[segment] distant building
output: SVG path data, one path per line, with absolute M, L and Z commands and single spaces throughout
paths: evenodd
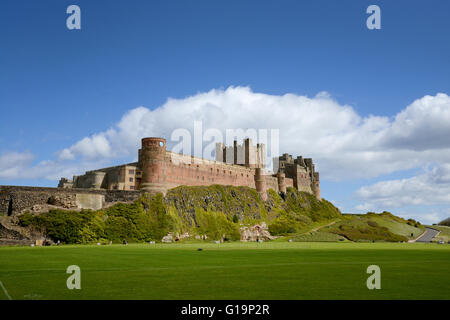
M 166 140 L 162 138 L 142 138 L 142 147 L 138 151 L 138 162 L 90 171 L 82 175 L 73 177 L 73 182 L 63 177 L 57 187 L 64 188 L 80 188 L 118 190 L 141 190 L 147 192 L 160 192 L 165 193 L 169 189 L 180 185 L 197 186 L 218 184 L 223 185 L 244 186 L 255 188 L 263 199 L 267 198 L 266 190 L 270 188 L 278 192 L 286 193 L 286 188 L 291 187 L 313 194 L 320 200 L 320 190 L 319 173 L 315 171 L 312 159 L 299 157 L 295 159 L 290 155 L 284 154 L 275 160 L 278 165 L 274 174 L 265 174 L 266 160 L 266 148 L 264 144 L 253 145 L 251 139 L 245 139 L 243 145 L 238 145 L 236 140 L 233 146 L 228 147 L 221 143 L 216 144 L 216 161 L 209 160 L 171 152 L 166 150 Z
M 139 186 L 140 170 L 138 173 L 138 163 L 130 163 L 127 164 L 111 167 L 90 171 L 88 171 L 83 175 L 73 177 L 73 188 L 92 188 L 97 189 L 120 190 L 138 190 Z

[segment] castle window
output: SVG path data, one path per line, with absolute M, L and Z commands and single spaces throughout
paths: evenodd
M 134 190 L 134 186 L 130 186 L 130 190 Z
M 129 182 L 133 182 L 134 179 L 133 178 L 129 178 Z
M 130 176 L 131 175 L 134 174 L 134 170 L 132 169 L 130 170 L 129 171 Z

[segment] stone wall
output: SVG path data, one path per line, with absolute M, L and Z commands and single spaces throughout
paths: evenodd
M 136 191 L 106 190 L 72 189 L 33 187 L 11 186 L 0 186 L 0 213 L 13 215 L 37 205 L 49 204 L 69 209 L 100 209 L 106 203 L 119 202 L 127 202 L 132 201 L 140 196 L 140 192 Z

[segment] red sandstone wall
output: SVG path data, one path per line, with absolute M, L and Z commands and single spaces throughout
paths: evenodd
M 291 178 L 285 178 L 285 181 L 286 187 L 294 187 L 294 180 Z
M 273 176 L 265 176 L 266 184 L 267 191 L 268 189 L 272 189 L 277 192 L 279 191 L 278 184 L 278 178 Z
M 242 166 L 228 165 L 223 163 L 174 154 L 170 152 L 166 152 L 165 162 L 166 168 L 165 184 L 170 188 L 180 185 L 185 185 L 196 186 L 216 184 L 239 186 L 246 186 L 255 188 L 254 173 L 254 169 L 246 168 Z

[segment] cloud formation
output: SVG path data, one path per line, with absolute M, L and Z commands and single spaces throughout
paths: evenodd
M 442 165 L 425 168 L 423 173 L 410 178 L 382 181 L 369 186 L 364 186 L 357 191 L 356 195 L 366 203 L 361 206 L 367 209 L 382 207 L 399 207 L 411 205 L 440 205 L 438 204 L 450 205 L 450 164 L 442 164 Z
M 450 116 L 450 97 L 442 93 L 432 96 L 426 96 L 415 101 L 400 112 L 393 118 L 372 115 L 364 117 L 358 115 L 351 106 L 340 104 L 323 91 L 313 98 L 291 94 L 287 94 L 280 96 L 256 93 L 247 87 L 231 87 L 225 90 L 213 90 L 181 99 L 170 99 L 163 105 L 153 110 L 143 107 L 133 109 L 126 113 L 115 127 L 82 139 L 59 153 L 59 160 L 82 159 L 92 161 L 98 159 L 111 159 L 127 156 L 135 157 L 141 138 L 147 136 L 163 136 L 170 139 L 172 131 L 178 128 L 186 128 L 192 132 L 194 121 L 202 121 L 204 129 L 216 128 L 225 133 L 225 129 L 250 128 L 280 129 L 280 151 L 314 158 L 323 178 L 338 180 L 362 178 L 370 178 L 397 171 L 420 167 L 428 163 L 450 163 Z

